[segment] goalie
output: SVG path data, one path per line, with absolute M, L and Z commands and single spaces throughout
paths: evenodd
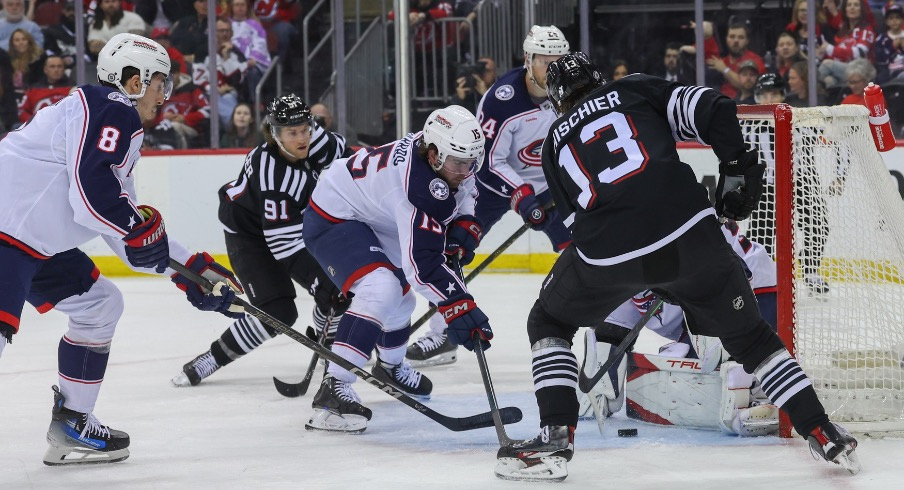
M 580 417 L 587 418 L 597 416 L 603 419 L 622 409 L 627 398 L 627 417 L 655 424 L 714 429 L 743 436 L 757 436 L 770 434 L 778 431 L 778 409 L 767 398 L 752 375 L 746 373 L 738 363 L 727 360 L 718 338 L 691 335 L 680 306 L 665 303 L 645 327 L 673 342 L 661 346 L 658 356 L 628 352 L 587 394 L 579 393 Z M 644 291 L 623 304 L 610 314 L 603 325 L 587 330 L 585 341 L 586 352 L 582 370 L 591 378 L 607 360 L 609 355 L 652 304 L 654 296 L 650 291 Z M 743 260 L 763 318 L 775 329 L 776 321 L 776 267 L 765 248 L 741 234 L 737 224 L 729 220 L 722 224 L 723 234 L 737 255 Z

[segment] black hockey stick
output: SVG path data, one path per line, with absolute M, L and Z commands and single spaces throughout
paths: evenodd
M 474 350 L 477 356 L 482 378 L 490 407 L 490 412 L 492 415 L 498 440 L 501 447 L 517 442 L 508 437 L 501 417 L 497 399 L 490 375 L 482 342 L 475 337 L 474 343 L 475 347 Z
M 276 377 L 272 377 L 275 388 L 281 395 L 291 398 L 296 398 L 306 394 L 320 358 L 319 354 L 315 352 L 310 362 L 304 377 L 302 381 L 298 383 L 287 383 L 282 381 Z M 317 337 L 317 344 L 324 345 L 329 322 L 329 316 L 322 332 Z M 313 337 L 313 329 L 308 326 L 308 337 Z
M 441 414 L 415 400 L 400 390 L 375 378 L 372 374 L 360 369 L 352 363 L 294 329 L 288 326 L 240 298 L 236 298 L 233 303 L 244 308 L 246 313 L 252 315 L 281 333 L 312 350 L 328 361 L 333 362 L 406 405 L 428 417 L 452 431 L 464 431 L 476 429 L 493 427 L 494 423 L 491 412 L 486 412 L 466 417 L 452 417 Z M 207 292 L 211 291 L 213 286 L 207 279 L 170 258 L 169 266 L 173 269 L 198 285 Z M 516 407 L 505 407 L 500 410 L 503 423 L 509 424 L 519 422 L 523 416 L 521 410 Z
M 466 285 L 475 277 L 485 269 L 520 237 L 530 229 L 529 223 L 525 223 L 519 228 L 506 240 L 501 244 L 463 279 Z M 428 309 L 411 327 L 410 331 L 412 334 L 419 328 L 425 324 L 436 311 L 436 305 L 431 305 Z M 545 208 L 548 212 L 554 208 L 554 203 L 550 202 Z
M 588 378 L 584 373 L 583 367 L 579 373 L 579 387 L 583 393 L 588 393 L 602 378 L 614 364 L 620 360 L 634 340 L 639 336 L 640 332 L 647 323 L 657 312 L 664 302 L 662 298 L 658 296 L 654 296 L 652 303 L 644 315 L 635 325 L 622 341 L 618 345 L 616 351 L 609 356 L 607 360 L 599 370 L 592 378 Z

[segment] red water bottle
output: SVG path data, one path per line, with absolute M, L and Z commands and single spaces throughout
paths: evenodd
M 871 82 L 864 90 L 864 95 L 865 103 L 869 111 L 869 123 L 874 142 L 878 151 L 883 152 L 891 150 L 895 145 L 895 140 L 889 117 L 883 92 L 881 87 Z

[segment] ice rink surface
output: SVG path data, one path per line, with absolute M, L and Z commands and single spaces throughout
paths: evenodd
M 174 388 L 169 381 L 187 361 L 205 350 L 229 324 L 224 316 L 196 311 L 169 281 L 158 278 L 115 279 L 125 294 L 126 310 L 115 337 L 105 381 L 95 412 L 101 422 L 131 434 L 131 456 L 123 463 L 74 467 L 46 467 L 42 462 L 52 402 L 51 385 L 57 383 L 56 346 L 66 327 L 66 318 L 54 311 L 41 316 L 27 306 L 15 343 L 6 347 L 0 365 L 0 488 L 471 488 L 528 488 L 538 484 L 499 481 L 493 474 L 498 443 L 493 428 L 455 434 L 366 384 L 355 383 L 359 393 L 375 415 L 362 435 L 337 435 L 304 431 L 317 381 L 304 398 L 286 399 L 274 390 L 271 375 L 292 383 L 301 380 L 311 352 L 288 338 L 278 337 L 193 388 Z M 736 487 L 781 489 L 836 488 L 864 489 L 901 488 L 904 439 L 861 439 L 858 451 L 864 470 L 856 477 L 833 465 L 813 460 L 804 441 L 771 437 L 748 439 L 726 436 L 716 432 L 658 427 L 634 422 L 620 412 L 608 420 L 602 438 L 593 421 L 580 422 L 576 435 L 576 453 L 564 485 L 574 488 L 656 488 L 723 489 Z M 487 357 L 501 405 L 521 407 L 524 421 L 506 428 L 511 438 L 531 438 L 538 433 L 538 414 L 534 399 L 525 322 L 543 277 L 538 275 L 482 274 L 471 287 L 479 306 L 489 315 L 496 337 Z M 424 370 L 436 385 L 429 406 L 447 415 L 464 416 L 489 410 L 475 357 L 460 348 L 458 363 Z M 299 301 L 299 330 L 309 324 L 313 301 L 305 294 Z M 658 340 L 653 334 L 642 335 L 637 349 L 654 353 Z M 640 430 L 637 438 L 616 438 L 616 429 L 631 427 Z M 416 316 L 426 307 L 421 301 Z M 582 343 L 575 352 L 582 357 Z

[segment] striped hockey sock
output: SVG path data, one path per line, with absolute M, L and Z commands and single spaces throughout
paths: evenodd
M 211 351 L 219 366 L 224 366 L 250 352 L 273 337 L 257 318 L 247 314 L 242 318 L 238 319 L 230 325 L 228 329 L 216 340 L 211 345 Z
M 577 399 L 576 390 L 578 377 L 578 362 L 567 341 L 563 339 L 549 337 L 536 342 L 532 347 L 532 368 L 535 390 L 541 418 L 541 426 L 554 425 L 562 425 L 575 426 L 577 422 L 579 406 Z
M 776 352 L 761 363 L 754 373 L 761 382 L 762 389 L 772 402 L 784 410 L 788 415 L 796 431 L 800 434 L 808 434 L 815 428 L 829 421 L 824 408 L 819 400 L 810 380 L 797 362 L 786 350 L 782 349 Z

